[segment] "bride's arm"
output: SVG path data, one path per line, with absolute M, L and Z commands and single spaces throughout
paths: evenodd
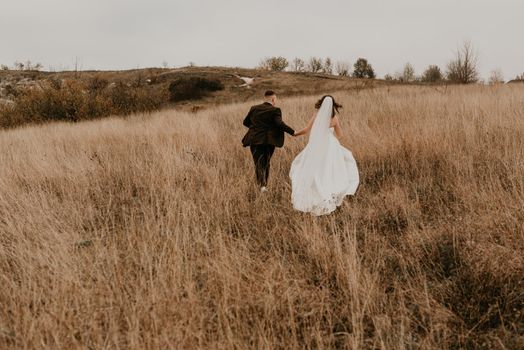
M 336 114 L 333 121 L 334 123 L 334 129 L 336 137 L 340 140 L 343 136 L 343 133 L 342 128 L 341 128 L 339 119 L 337 115 Z
M 317 113 L 313 114 L 313 115 L 308 122 L 307 126 L 303 129 L 297 132 L 295 132 L 294 136 L 298 136 L 303 135 L 309 133 L 312 127 L 313 123 L 315 119 L 316 114 Z

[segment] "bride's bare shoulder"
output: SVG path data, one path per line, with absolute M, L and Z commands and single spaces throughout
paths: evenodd
M 337 114 L 335 114 L 335 116 L 331 119 L 330 126 L 331 127 L 338 125 L 339 125 L 339 119 Z

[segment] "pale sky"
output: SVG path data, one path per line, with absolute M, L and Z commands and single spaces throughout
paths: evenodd
M 353 62 L 359 57 L 367 58 L 380 76 L 400 70 L 406 62 L 412 63 L 418 75 L 430 64 L 438 64 L 443 70 L 459 44 L 465 40 L 470 40 L 479 52 L 479 68 L 485 79 L 493 69 L 501 69 L 506 80 L 524 72 L 524 0 L 361 0 L 357 1 L 327 0 L 141 0 L 0 0 L 0 63 L 12 66 L 15 61 L 29 60 L 42 63 L 45 69 L 73 69 L 76 58 L 81 69 L 118 69 L 158 67 L 165 61 L 172 67 L 185 66 L 191 61 L 199 65 L 255 67 L 264 56 L 280 55 L 288 58 L 317 56 Z

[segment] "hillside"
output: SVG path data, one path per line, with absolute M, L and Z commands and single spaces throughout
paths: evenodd
M 352 151 L 359 166 L 361 185 L 355 197 L 347 200 L 333 215 L 318 218 L 296 212 L 291 206 L 288 172 L 291 161 L 305 145 L 306 138 L 287 138 L 285 147 L 275 152 L 268 193 L 261 196 L 254 184 L 251 154 L 239 144 L 245 129 L 241 123 L 251 101 L 224 105 L 193 113 L 174 109 L 74 124 L 64 122 L 0 131 L 0 336 L 0 349 L 409 349 L 524 349 L 524 177 L 524 153 L 523 84 L 502 86 L 455 86 L 443 91 L 428 87 L 403 86 L 333 92 L 344 107 L 340 116 L 345 136 L 341 143 Z M 319 93 L 280 100 L 285 121 L 297 129 L 305 124 Z M 268 87 L 291 74 L 262 76 Z M 314 80 L 320 84 L 345 84 L 336 80 Z M 244 91 L 246 99 L 253 98 L 252 91 Z
M 93 119 L 117 114 L 122 115 L 140 112 L 149 112 L 168 107 L 180 110 L 195 111 L 225 103 L 242 102 L 261 98 L 266 89 L 276 90 L 281 97 L 308 94 L 320 94 L 325 92 L 355 89 L 359 90 L 385 83 L 377 80 L 360 80 L 323 74 L 279 72 L 237 68 L 205 67 L 188 67 L 176 69 L 141 69 L 125 71 L 38 72 L 32 71 L 0 71 L 0 127 L 11 127 L 31 123 L 61 120 L 75 121 Z M 212 92 L 205 92 L 201 99 L 189 90 L 189 97 L 182 100 L 173 101 L 170 95 L 169 85 L 174 81 L 192 78 L 203 79 L 207 81 L 216 81 L 223 85 L 223 90 Z M 250 85 L 246 84 L 242 78 L 254 79 Z

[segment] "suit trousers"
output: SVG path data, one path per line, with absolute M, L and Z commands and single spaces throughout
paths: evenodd
M 268 177 L 269 177 L 270 164 L 270 160 L 272 156 L 275 149 L 275 146 L 267 144 L 262 144 L 260 145 L 251 145 L 250 148 L 253 158 L 255 165 L 255 170 L 257 182 L 258 186 L 267 186 Z

